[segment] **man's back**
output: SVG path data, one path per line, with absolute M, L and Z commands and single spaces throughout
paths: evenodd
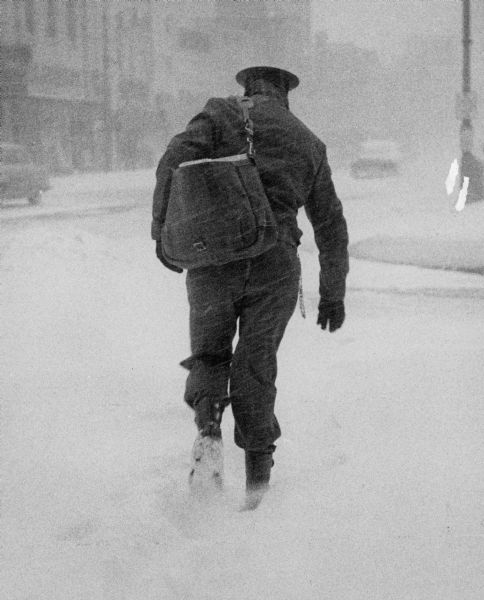
M 280 237 L 297 245 L 301 236 L 296 219 L 298 209 L 310 199 L 315 186 L 317 174 L 322 164 L 327 166 L 324 144 L 275 97 L 256 94 L 251 97 L 254 103 L 250 113 L 254 129 L 255 158 L 260 176 L 280 230 Z M 202 111 L 189 124 L 186 131 L 173 138 L 168 147 L 164 159 L 167 167 L 176 168 L 182 161 L 228 156 L 244 152 L 247 147 L 242 112 L 236 98 L 232 96 L 227 98 L 211 98 Z
M 255 159 L 262 182 L 276 218 L 281 227 L 288 229 L 298 239 L 296 216 L 299 207 L 305 204 L 310 194 L 318 168 L 324 156 L 325 149 L 323 143 L 277 99 L 261 95 L 253 95 L 254 106 L 250 111 L 254 129 L 254 145 L 256 153 Z M 241 111 L 235 97 L 224 99 L 215 98 L 208 101 L 205 109 L 213 120 L 216 134 L 215 157 L 230 155 L 242 151 L 245 146 L 244 124 Z
M 245 451 L 246 484 L 246 508 L 255 509 L 269 486 L 275 443 L 282 433 L 274 411 L 276 394 L 277 352 L 286 327 L 297 303 L 301 267 L 296 248 L 300 235 L 296 222 L 297 209 L 303 205 L 313 226 L 321 264 L 317 324 L 331 332 L 341 328 L 345 318 L 344 302 L 346 274 L 348 270 L 347 231 L 341 204 L 334 189 L 324 144 L 289 111 L 288 92 L 298 86 L 299 80 L 293 73 L 273 67 L 251 67 L 236 74 L 236 81 L 244 86 L 244 95 L 255 102 L 250 111 L 254 132 L 255 162 L 277 223 L 278 239 L 268 250 L 249 258 L 187 270 L 186 282 L 190 313 L 190 337 L 191 355 L 180 364 L 189 370 L 185 391 L 185 401 L 193 408 L 199 433 L 194 447 L 192 472 L 194 476 L 202 463 L 197 444 L 208 436 L 207 456 L 220 445 L 222 410 L 230 401 L 234 418 L 234 442 Z M 162 251 L 162 237 L 173 173 L 182 162 L 207 158 L 220 158 L 243 153 L 247 148 L 247 134 L 242 111 L 235 97 L 210 99 L 202 111 L 190 121 L 185 131 L 171 141 L 158 166 L 153 205 L 152 237 L 157 241 L 157 256 L 168 269 L 182 271 L 167 260 Z M 218 464 L 209 469 L 210 481 L 220 481 L 221 470 Z M 233 343 L 236 331 L 239 335 L 234 349 Z M 214 202 L 226 201 L 217 197 Z

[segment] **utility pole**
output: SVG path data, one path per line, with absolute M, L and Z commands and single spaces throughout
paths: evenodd
M 467 202 L 484 200 L 483 171 L 483 164 L 473 155 L 473 134 L 472 117 L 476 115 L 477 109 L 477 97 L 471 90 L 471 0 L 462 0 L 463 12 L 462 36 L 463 50 L 462 93 L 458 98 L 458 116 L 461 120 L 460 134 L 461 158 L 461 178 L 469 177 L 469 184 Z
M 471 90 L 470 55 L 470 47 L 472 43 L 470 35 L 470 29 L 471 25 L 470 21 L 471 17 L 471 13 L 470 0 L 463 0 L 463 40 L 462 38 L 463 46 L 463 82 L 462 89 L 463 93 L 469 93 Z
M 104 1 L 102 5 L 102 31 L 103 41 L 102 45 L 103 51 L 103 137 L 104 171 L 111 171 L 113 168 L 113 120 L 111 103 L 111 66 L 110 55 L 109 32 L 109 2 Z

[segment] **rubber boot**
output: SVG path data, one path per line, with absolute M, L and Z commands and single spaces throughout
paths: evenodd
M 274 464 L 273 456 L 276 446 L 271 444 L 267 449 L 260 451 L 245 450 L 246 481 L 246 500 L 244 510 L 254 510 L 260 503 L 269 486 L 271 469 Z
M 191 467 L 189 475 L 189 485 L 193 494 L 202 497 L 209 495 L 214 491 L 220 491 L 223 486 L 223 449 L 221 429 L 222 412 L 229 402 L 225 399 L 217 400 L 207 397 L 202 397 L 194 404 L 195 420 L 198 430 L 198 434 L 193 445 L 191 459 Z

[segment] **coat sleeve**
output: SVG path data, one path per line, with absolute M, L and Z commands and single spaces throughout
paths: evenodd
M 323 154 L 310 195 L 305 205 L 305 210 L 314 230 L 315 241 L 319 251 L 320 273 L 319 292 L 322 300 L 330 301 L 343 300 L 345 295 L 346 283 L 346 276 L 349 270 L 347 225 L 343 213 L 342 205 L 337 196 L 331 175 L 325 148 Z
M 217 142 L 216 138 L 218 129 L 215 120 L 213 102 L 209 101 L 201 113 L 195 116 L 186 127 L 185 131 L 175 136 L 170 142 L 158 165 L 156 172 L 156 184 L 153 196 L 151 235 L 152 239 L 161 240 L 161 231 L 166 215 L 168 199 L 173 171 L 183 162 L 193 160 L 208 158 L 212 155 Z

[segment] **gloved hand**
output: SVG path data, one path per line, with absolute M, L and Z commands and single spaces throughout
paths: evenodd
M 324 331 L 329 322 L 329 332 L 333 332 L 341 327 L 345 319 L 345 312 L 344 303 L 342 300 L 336 301 L 328 301 L 320 300 L 318 308 L 318 318 L 317 323 Z
M 156 241 L 156 255 L 163 265 L 167 268 L 177 273 L 182 273 L 183 269 L 177 266 L 173 265 L 167 261 L 162 252 L 162 245 L 160 240 Z

